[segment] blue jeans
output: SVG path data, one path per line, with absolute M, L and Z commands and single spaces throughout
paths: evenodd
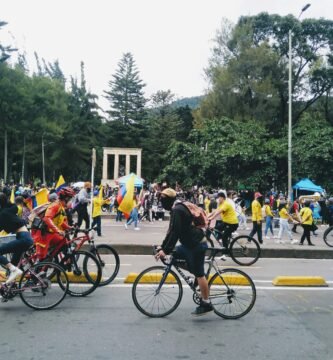
M 272 223 L 272 219 L 274 219 L 270 216 L 267 216 L 266 219 L 265 234 L 266 237 L 269 229 L 270 230 L 272 235 L 274 235 Z
M 133 208 L 132 213 L 131 211 L 130 217 L 127 221 L 127 225 L 130 225 L 133 221 L 134 223 L 135 228 L 137 227 L 138 219 L 138 210 L 135 206 L 135 208 Z
M 11 263 L 16 266 L 19 262 L 22 254 L 33 245 L 33 240 L 30 234 L 30 232 L 19 232 L 17 233 L 16 234 L 16 239 L 8 243 L 0 245 L 0 264 L 5 265 L 9 264 L 9 262 L 7 258 L 1 255 L 12 253 L 13 253 Z
M 101 236 L 101 216 L 97 216 L 93 218 L 92 226 L 93 228 L 96 224 L 97 232 L 98 236 Z

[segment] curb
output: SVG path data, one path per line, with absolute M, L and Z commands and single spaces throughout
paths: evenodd
M 272 284 L 275 286 L 296 286 L 301 287 L 299 286 L 314 287 L 328 287 L 328 285 L 323 277 L 317 276 L 278 276 L 273 280 Z
M 288 248 L 261 248 L 261 258 L 293 258 L 316 259 L 333 259 L 333 249 L 313 249 L 313 246 L 309 249 L 302 247 L 302 249 Z M 109 243 L 119 254 L 124 255 L 153 255 L 153 245 L 131 244 L 117 244 Z
M 328 287 L 328 285 L 323 277 L 317 276 L 278 276 L 271 282 L 274 286 L 307 287 Z M 156 284 L 160 282 L 162 278 L 162 274 L 156 273 L 151 273 L 150 275 L 146 274 L 142 276 L 140 283 L 149 284 Z M 234 283 L 235 279 L 238 286 L 244 286 L 249 285 L 248 280 L 244 277 L 240 275 L 232 276 L 225 276 L 224 279 L 227 284 Z M 139 274 L 137 273 L 129 273 L 125 279 L 123 283 L 134 283 Z M 165 281 L 169 284 L 177 283 L 170 273 Z M 221 278 L 217 278 L 214 282 L 214 284 L 222 284 Z M 212 275 L 209 275 L 208 281 L 211 279 Z

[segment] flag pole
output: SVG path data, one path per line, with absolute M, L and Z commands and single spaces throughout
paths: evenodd
M 95 148 L 92 148 L 92 159 L 91 176 L 91 184 L 90 201 L 90 216 L 89 214 L 90 220 L 90 226 L 92 225 L 92 221 L 93 205 L 93 201 L 94 183 L 94 172 L 96 164 L 96 152 Z

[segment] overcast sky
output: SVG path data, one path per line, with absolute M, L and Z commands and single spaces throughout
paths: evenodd
M 292 14 L 297 17 L 301 9 L 309 1 L 312 6 L 302 15 L 302 19 L 307 17 L 316 18 L 324 17 L 333 19 L 333 0 L 201 0 L 5 0 L 0 0 L 1 8 L 0 19 L 9 23 L 0 33 L 0 42 L 16 46 L 22 51 L 26 52 L 30 65 L 34 66 L 33 51 L 48 61 L 58 60 L 67 77 L 71 75 L 80 76 L 80 60 L 85 62 L 87 84 L 91 91 L 100 96 L 108 87 L 108 82 L 116 70 L 123 53 L 132 52 L 142 79 L 147 85 L 145 90 L 147 97 L 159 90 L 170 90 L 180 98 L 203 94 L 207 86 L 203 70 L 207 64 L 213 39 L 222 19 L 227 18 L 235 23 L 241 15 L 254 15 L 263 11 L 283 15 Z M 101 101 L 102 107 L 106 105 L 105 101 Z

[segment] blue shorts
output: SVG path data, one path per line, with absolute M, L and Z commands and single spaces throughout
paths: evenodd
M 179 257 L 186 260 L 187 264 L 188 264 L 189 270 L 195 277 L 201 277 L 205 276 L 204 266 L 205 256 L 205 252 L 208 246 L 206 241 L 202 243 L 200 243 L 193 248 L 191 249 L 188 248 L 183 245 L 180 245 L 176 247 L 176 252 Z

